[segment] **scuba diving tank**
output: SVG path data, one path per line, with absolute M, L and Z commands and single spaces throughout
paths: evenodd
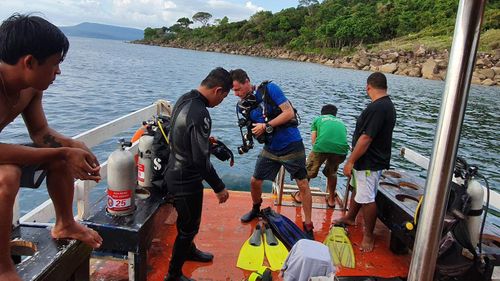
M 126 146 L 131 146 L 131 142 L 125 142 L 122 138 L 119 142 L 119 146 L 108 158 L 107 174 L 108 179 L 107 200 L 107 210 L 110 214 L 120 216 L 127 215 L 133 213 L 135 206 L 134 202 L 135 190 L 137 184 L 135 163 L 133 154 L 125 149 Z
M 478 246 L 478 243 L 480 239 L 483 210 L 483 201 L 484 191 L 479 182 L 474 178 L 477 173 L 477 167 L 473 166 L 469 166 L 469 177 L 467 184 L 467 192 L 471 199 L 471 206 L 470 210 L 468 214 L 467 223 L 468 230 L 470 235 L 471 242 L 474 247 Z
M 144 187 L 152 187 L 152 181 L 151 183 L 152 178 L 153 170 L 152 172 L 153 167 L 152 146 L 154 138 L 152 130 L 150 124 L 146 128 L 146 133 L 142 135 L 139 140 L 138 151 L 138 156 L 137 174 L 138 182 L 139 186 Z

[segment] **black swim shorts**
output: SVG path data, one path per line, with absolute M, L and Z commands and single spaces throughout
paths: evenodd
M 45 178 L 46 174 L 46 172 L 41 165 L 30 165 L 28 166 L 24 166 L 22 167 L 22 171 L 20 183 L 20 187 L 32 188 L 34 189 L 39 187 Z
M 45 171 L 41 164 L 33 164 L 35 165 L 30 165 L 22 166 L 21 169 L 22 171 L 20 183 L 20 187 L 32 188 L 35 189 L 39 187 L 45 178 L 46 174 L 46 169 Z M 22 144 L 25 146 L 34 147 L 36 146 L 32 143 L 27 143 L 29 144 Z

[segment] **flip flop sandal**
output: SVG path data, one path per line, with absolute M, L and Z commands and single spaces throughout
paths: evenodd
M 300 191 L 296 191 L 296 192 L 290 194 L 294 202 L 300 204 L 303 202 L 299 200 L 298 201 L 297 196 L 298 196 Z

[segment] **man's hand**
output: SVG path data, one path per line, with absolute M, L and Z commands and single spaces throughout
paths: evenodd
M 227 190 L 227 189 L 224 188 L 223 190 L 217 193 L 216 194 L 216 195 L 218 199 L 220 204 L 224 203 L 228 200 L 229 196 L 229 194 Z
M 97 182 L 101 180 L 100 172 L 100 167 L 94 155 L 90 152 L 84 149 L 78 148 L 68 148 L 61 148 L 64 149 L 64 158 L 66 161 L 70 172 L 73 178 L 84 180 L 93 180 Z
M 254 123 L 251 125 L 255 126 L 252 128 L 252 133 L 257 137 L 265 133 L 265 129 L 266 125 L 265 123 Z
M 92 167 L 98 167 L 100 166 L 99 162 L 95 156 L 89 148 L 83 142 L 79 141 L 73 141 L 72 145 L 70 146 L 73 148 L 79 148 L 85 150 L 91 154 L 92 160 L 90 163 Z
M 353 163 L 349 161 L 348 160 L 344 166 L 343 170 L 343 174 L 347 177 L 351 177 L 352 173 L 352 171 L 354 163 Z

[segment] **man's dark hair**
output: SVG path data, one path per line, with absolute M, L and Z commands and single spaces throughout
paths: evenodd
M 331 104 L 326 104 L 328 105 L 323 106 L 321 110 L 321 115 L 327 115 L 332 114 L 330 115 L 336 116 L 337 112 L 337 108 L 336 106 Z
M 0 61 L 10 65 L 14 65 L 18 62 L 20 58 L 26 55 L 31 55 L 38 60 L 39 64 L 43 64 L 47 58 L 55 54 L 61 54 L 63 60 L 69 48 L 69 41 L 62 31 L 57 27 L 43 18 L 36 16 L 17 14 L 11 16 L 2 23 L 0 27 Z
M 243 84 L 244 83 L 248 80 L 250 81 L 250 80 L 247 74 L 244 70 L 240 69 L 234 69 L 236 70 L 231 70 L 230 73 L 231 77 L 233 81 L 236 81 Z
M 376 73 L 372 73 L 367 79 L 367 84 L 377 89 L 387 90 L 387 81 L 386 77 L 383 73 L 379 72 L 374 72 Z
M 210 89 L 216 87 L 222 87 L 224 92 L 228 92 L 231 90 L 232 86 L 232 80 L 229 72 L 223 68 L 222 67 L 218 67 L 214 69 L 213 69 L 201 83 L 201 85 Z

